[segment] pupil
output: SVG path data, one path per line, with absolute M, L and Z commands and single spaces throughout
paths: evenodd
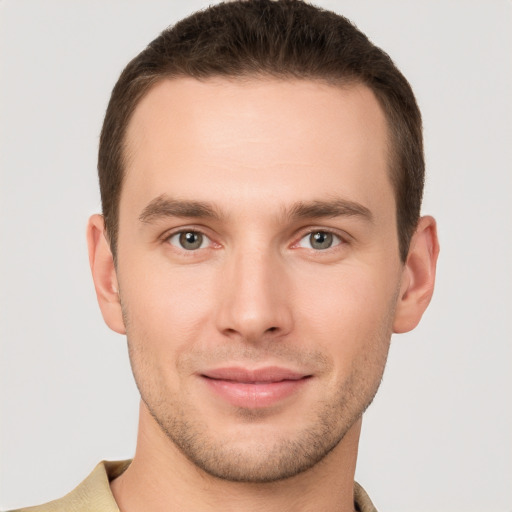
M 200 247 L 202 243 L 202 236 L 200 233 L 192 232 L 185 232 L 180 235 L 180 243 L 184 249 L 191 250 L 196 249 Z
M 331 233 L 323 232 L 316 232 L 311 235 L 310 239 L 312 247 L 316 249 L 321 249 L 320 250 L 329 248 L 332 244 L 332 238 L 333 238 Z

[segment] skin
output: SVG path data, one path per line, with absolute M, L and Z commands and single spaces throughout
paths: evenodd
M 372 92 L 363 85 L 342 88 L 311 81 L 195 79 L 181 78 L 159 82 L 138 105 L 127 131 L 127 167 L 120 203 L 117 267 L 113 262 L 101 215 L 91 217 L 88 230 L 90 260 L 98 298 L 106 323 L 115 331 L 127 334 L 132 368 L 142 397 L 136 456 L 127 471 L 112 483 L 112 490 L 122 512 L 177 510 L 353 511 L 353 482 L 362 414 L 373 398 L 382 377 L 392 332 L 405 332 L 416 326 L 432 295 L 438 249 L 434 219 L 421 218 L 405 265 L 399 256 L 394 195 L 388 172 L 388 132 L 385 117 Z M 251 370 L 278 366 L 305 376 L 294 392 L 268 404 L 259 397 L 234 404 L 214 391 L 205 375 L 215 368 L 236 366 Z M 203 237 L 198 249 L 184 249 L 179 240 L 185 230 Z M 314 233 L 332 244 L 321 249 L 310 236 Z

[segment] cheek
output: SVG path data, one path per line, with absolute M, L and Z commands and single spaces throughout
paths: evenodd
M 167 375 L 166 380 L 176 374 L 176 366 L 182 354 L 187 353 L 205 339 L 211 317 L 212 291 L 206 276 L 201 276 L 196 272 L 184 272 L 177 269 L 170 270 L 163 265 L 148 265 L 152 272 L 145 272 L 131 264 L 127 280 L 120 271 L 120 292 L 133 365 L 136 373 L 135 366 L 148 369 L 161 375 Z
M 211 306 L 212 286 L 212 273 L 203 271 L 200 266 L 171 266 L 160 258 L 154 258 L 141 265 L 127 263 L 126 280 L 121 268 L 120 283 L 120 289 L 126 304 L 130 306 L 130 311 L 136 315 L 137 323 L 153 325 L 155 329 L 193 329 L 201 318 L 207 316 Z
M 346 266 L 334 272 L 317 272 L 314 276 L 300 280 L 305 284 L 296 288 L 296 295 L 301 306 L 296 306 L 300 310 L 296 316 L 299 325 L 299 332 L 306 333 L 326 350 L 330 352 L 345 365 L 350 365 L 350 361 L 359 353 L 376 349 L 375 345 L 382 345 L 383 340 L 387 343 L 391 334 L 392 319 L 396 300 L 397 283 L 391 279 L 378 279 L 375 269 L 353 268 Z

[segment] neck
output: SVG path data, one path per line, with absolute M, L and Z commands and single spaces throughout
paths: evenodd
M 345 512 L 354 512 L 354 477 L 361 421 L 357 421 L 346 434 L 342 440 L 324 459 L 308 470 L 290 478 L 271 483 L 242 483 L 223 480 L 209 475 L 189 461 L 161 430 L 145 407 L 141 404 L 141 409 L 136 453 L 132 463 L 125 472 L 111 483 L 111 489 L 121 512 L 162 512 L 170 510 L 200 510 L 206 512 L 221 510 L 228 512 L 243 510 L 249 512 L 281 512 L 285 511 L 302 512 L 314 510 Z

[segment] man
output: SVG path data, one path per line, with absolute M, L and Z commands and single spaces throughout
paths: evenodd
M 139 433 L 134 461 L 100 464 L 84 483 L 66 497 L 33 510 L 91 510 L 132 512 L 169 510 L 374 511 L 370 498 L 353 480 L 362 415 L 376 394 L 384 368 L 392 332 L 406 332 L 417 325 L 432 296 L 438 247 L 434 219 L 420 216 L 424 169 L 420 114 L 408 83 L 385 54 L 342 17 L 297 1 L 257 1 L 223 3 L 187 18 L 158 37 L 126 67 L 113 91 L 101 135 L 98 164 L 103 214 L 91 217 L 88 228 L 89 257 L 99 304 L 108 327 L 127 336 L 132 369 L 141 395 Z

